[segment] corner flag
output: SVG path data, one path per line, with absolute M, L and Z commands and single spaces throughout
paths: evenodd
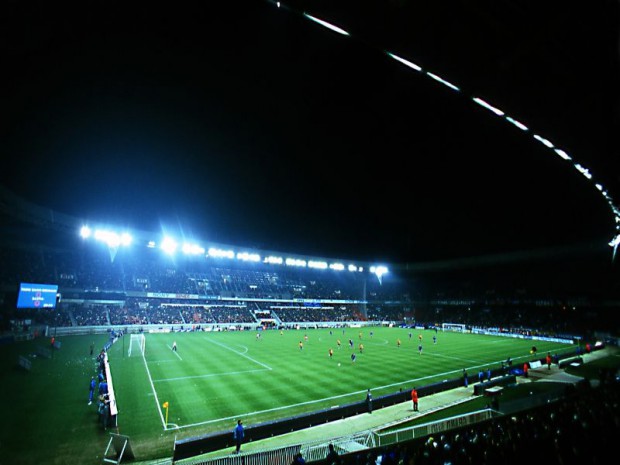
M 163 403 L 162 407 L 166 409 L 166 416 L 165 423 L 167 426 L 168 420 L 168 412 L 169 402 L 167 401 Z

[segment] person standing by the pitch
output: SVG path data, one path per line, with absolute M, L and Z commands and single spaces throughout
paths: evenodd
M 411 392 L 411 395 L 413 407 L 413 411 L 418 411 L 418 395 L 417 391 L 414 386 Z
M 237 424 L 233 431 L 233 437 L 235 441 L 236 445 L 236 449 L 235 452 L 238 453 L 240 452 L 241 445 L 243 441 L 244 437 L 244 428 L 241 420 L 238 420 Z
M 370 389 L 368 389 L 367 392 L 366 399 L 368 411 L 368 413 L 372 414 L 372 395 Z
M 92 376 L 89 385 L 89 400 L 88 405 L 91 405 L 93 400 L 95 390 L 96 386 L 96 381 L 94 376 Z

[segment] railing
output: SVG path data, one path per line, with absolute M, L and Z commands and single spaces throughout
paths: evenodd
M 280 448 L 268 449 L 213 458 L 196 457 L 177 461 L 173 463 L 180 465 L 289 465 L 296 454 L 300 453 L 307 463 L 324 460 L 328 454 L 330 442 L 340 455 L 391 445 L 400 442 L 408 441 L 449 430 L 482 422 L 501 415 L 502 414 L 491 409 L 485 409 L 478 411 L 464 414 L 436 421 L 385 432 L 378 430 L 370 430 L 327 440 L 321 440 Z
M 221 457 L 209 458 L 193 458 L 174 461 L 175 465 L 268 465 L 290 465 L 295 455 L 300 452 L 300 445 L 287 446 L 288 447 L 252 452 L 233 454 Z
M 376 441 L 378 447 L 389 445 L 403 441 L 407 441 L 457 428 L 482 422 L 501 415 L 500 413 L 490 409 L 485 409 L 478 411 L 464 414 L 436 421 L 385 432 L 376 432 Z

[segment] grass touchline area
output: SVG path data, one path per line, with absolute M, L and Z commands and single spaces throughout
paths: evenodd
M 248 426 L 364 400 L 367 389 L 371 389 L 374 398 L 461 376 L 464 367 L 472 377 L 481 369 L 496 368 L 509 357 L 517 363 L 544 356 L 546 352 L 561 353 L 575 350 L 576 346 L 538 340 L 400 328 L 399 327 L 352 328 L 263 331 L 215 332 L 147 333 L 144 357 L 135 346 L 129 356 L 129 334 L 125 335 L 109 348 L 108 354 L 119 413 L 117 430 L 103 431 L 94 405 L 87 405 L 88 382 L 97 372 L 97 363 L 89 353 L 90 343 L 102 348 L 107 341 L 107 335 L 61 337 L 62 347 L 49 359 L 36 357 L 37 347 L 50 344 L 45 338 L 0 346 L 4 382 L 0 384 L 0 395 L 18 405 L 19 414 L 0 428 L 7 457 L 18 457 L 23 464 L 39 463 L 50 457 L 83 464 L 100 462 L 111 431 L 129 436 L 136 459 L 145 460 L 171 456 L 174 440 L 231 430 L 239 418 Z M 15 368 L 18 356 L 26 356 L 33 362 L 30 373 Z M 529 353 L 533 344 L 537 346 L 538 356 Z M 172 350 L 173 341 L 177 343 L 177 351 Z M 57 420 L 50 429 L 50 418 Z M 36 441 L 39 447 L 30 447 Z

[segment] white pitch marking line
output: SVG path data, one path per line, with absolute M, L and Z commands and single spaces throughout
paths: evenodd
M 225 345 L 214 341 L 209 338 L 205 338 L 207 341 L 214 344 L 224 348 L 237 354 L 243 357 L 248 359 L 253 362 L 262 366 L 269 370 L 273 369 L 267 365 L 252 358 Z
M 220 376 L 234 375 L 248 373 L 260 372 L 267 371 L 266 369 L 256 369 L 254 370 L 250 370 L 231 372 L 225 372 L 208 374 L 191 376 L 182 377 L 170 378 L 159 379 L 153 380 L 153 383 L 158 382 L 163 382 L 184 380 L 191 379 L 207 378 L 211 377 Z
M 155 389 L 148 365 L 146 361 L 145 355 L 143 352 L 142 356 L 147 373 L 150 382 L 157 407 L 162 423 L 164 430 L 168 429 L 167 428 L 163 414 L 162 410 L 161 409 L 159 400 Z
M 179 358 L 179 360 L 183 361 L 182 360 L 182 359 L 179 354 L 175 351 L 173 351 L 171 346 L 169 345 L 166 346 Z
M 366 392 L 365 390 L 361 390 L 334 396 L 298 403 L 259 411 L 244 413 L 245 416 L 267 413 L 307 405 L 338 399 L 360 394 Z M 439 376 L 451 374 L 460 372 L 462 370 L 454 370 L 442 373 L 419 378 L 412 379 L 376 387 L 372 389 L 382 389 L 401 385 L 409 383 L 414 383 Z M 226 421 L 240 417 L 236 414 L 235 416 L 225 417 L 187 425 L 178 426 L 177 428 L 180 429 Z

